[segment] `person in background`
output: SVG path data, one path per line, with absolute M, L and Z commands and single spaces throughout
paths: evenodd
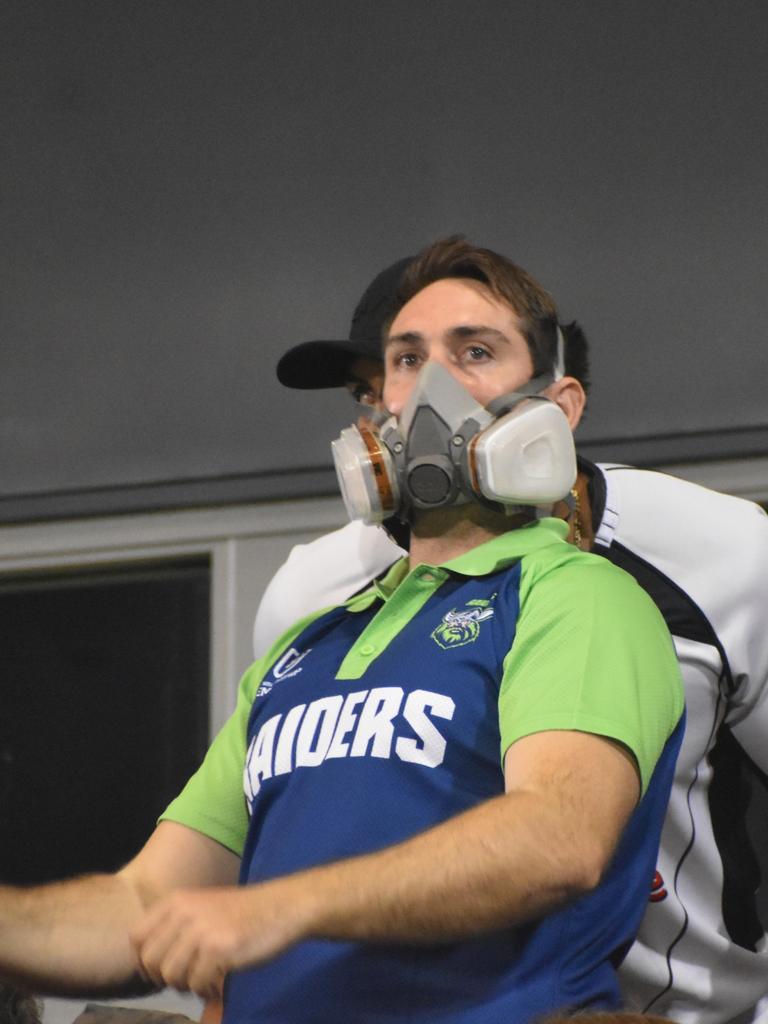
M 768 950 L 755 899 L 761 873 L 745 826 L 745 811 L 759 775 L 768 775 L 768 631 L 764 624 L 768 601 L 768 518 L 759 506 L 659 473 L 621 465 L 593 464 L 580 457 L 574 500 L 558 510 L 568 522 L 571 542 L 617 564 L 633 575 L 655 601 L 672 631 L 686 689 L 688 719 L 646 914 L 639 935 L 619 970 L 626 1004 L 639 1011 L 662 1013 L 687 1024 L 764 1024 L 768 1019 Z M 297 617 L 349 596 L 401 557 L 409 542 L 402 523 L 391 519 L 385 527 L 354 522 L 309 544 L 297 546 L 266 589 L 255 620 L 254 647 L 259 654 Z M 413 257 L 401 259 L 375 277 L 357 305 L 348 339 L 304 342 L 285 352 L 277 367 L 283 385 L 305 389 L 343 386 L 375 416 L 382 403 L 381 336 L 402 301 L 398 288 Z M 563 325 L 565 372 L 589 389 L 588 345 L 583 331 L 574 323 Z M 458 237 L 441 243 L 459 268 L 474 248 Z

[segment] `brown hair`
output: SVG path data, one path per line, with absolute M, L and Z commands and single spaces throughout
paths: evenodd
M 492 250 L 474 246 L 461 235 L 454 235 L 437 241 L 423 250 L 409 265 L 405 271 L 398 290 L 398 309 L 428 285 L 444 278 L 470 278 L 484 283 L 496 298 L 510 306 L 520 319 L 520 327 L 528 345 L 533 365 L 534 376 L 551 371 L 557 358 L 558 311 L 553 298 L 529 273 L 506 257 Z M 586 392 L 589 386 L 588 375 L 587 342 L 581 328 L 575 322 L 562 326 L 565 342 L 565 371 L 580 380 Z
M 10 984 L 0 982 L 0 1024 L 40 1024 L 41 1018 L 41 1006 L 32 996 Z

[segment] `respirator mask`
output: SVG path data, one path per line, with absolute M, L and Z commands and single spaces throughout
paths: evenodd
M 391 415 L 375 430 L 353 426 L 345 429 L 331 447 L 342 494 L 350 519 L 376 524 L 394 515 L 408 522 L 416 509 L 431 509 L 474 501 L 511 514 L 535 506 L 550 506 L 568 494 L 576 479 L 577 468 L 573 436 L 565 414 L 556 404 L 539 393 L 562 375 L 562 370 L 540 375 L 516 391 L 501 396 L 486 406 L 479 404 L 440 363 L 428 362 L 420 373 L 417 382 L 398 419 Z

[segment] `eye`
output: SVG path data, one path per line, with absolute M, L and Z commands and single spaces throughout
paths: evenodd
M 356 382 L 352 381 L 347 381 L 346 386 L 347 390 L 355 403 L 364 407 L 374 409 L 378 407 L 382 400 L 382 389 L 383 377 L 381 381 L 372 382 L 360 381 Z
M 465 360 L 471 362 L 481 362 L 492 358 L 492 354 L 485 346 L 474 344 L 467 347 L 462 354 Z
M 419 353 L 412 351 L 404 351 L 393 356 L 393 364 L 396 368 L 411 369 L 418 368 L 421 363 L 421 357 Z
M 362 405 L 369 406 L 374 406 L 378 399 L 372 388 L 367 384 L 360 382 L 361 383 L 347 385 L 349 392 L 355 402 Z

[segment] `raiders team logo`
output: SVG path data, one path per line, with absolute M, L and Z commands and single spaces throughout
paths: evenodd
M 491 601 L 483 600 L 468 601 L 466 608 L 460 611 L 453 609 L 444 615 L 442 621 L 431 634 L 431 638 L 443 649 L 449 649 L 462 646 L 475 641 L 480 634 L 480 623 L 494 615 L 494 609 L 489 606 Z

